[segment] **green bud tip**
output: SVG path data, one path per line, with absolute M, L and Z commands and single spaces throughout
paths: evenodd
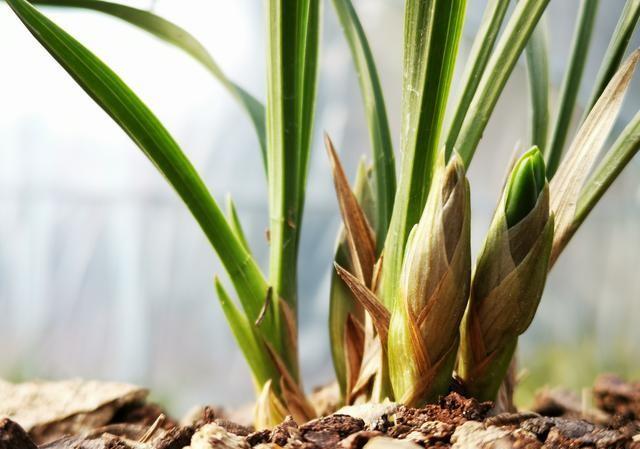
M 511 180 L 508 186 L 508 190 L 505 208 L 505 212 L 508 228 L 512 227 L 524 218 L 536 205 L 539 195 L 543 191 L 545 184 L 545 165 L 541 152 L 535 145 L 533 148 L 523 155 L 517 163 L 513 170 Z

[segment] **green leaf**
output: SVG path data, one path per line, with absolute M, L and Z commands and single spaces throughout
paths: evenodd
M 230 226 L 233 231 L 235 236 L 242 244 L 245 250 L 249 253 L 251 253 L 251 251 L 247 240 L 240 221 L 236 208 L 231 196 L 228 194 L 226 207 L 227 211 L 227 218 Z
M 262 341 L 256 329 L 255 324 L 247 320 L 246 316 L 241 313 L 235 305 L 217 276 L 214 281 L 217 294 L 220 304 L 237 343 L 249 365 L 252 373 L 256 391 L 260 391 L 262 387 L 267 381 L 279 379 L 279 375 L 266 347 Z M 279 382 L 273 382 L 274 386 L 279 393 Z
M 600 0 L 586 0 L 580 3 L 580 10 L 578 14 L 578 22 L 575 29 L 568 66 L 562 85 L 560 93 L 558 110 L 550 140 L 544 149 L 545 158 L 547 165 L 547 171 L 549 179 L 553 177 L 560 161 L 570 126 L 589 50 L 595 20 Z
M 640 112 L 638 112 L 632 120 L 625 128 L 616 140 L 585 185 L 580 195 L 575 215 L 569 232 L 573 235 L 617 177 L 640 149 Z
M 514 12 L 509 19 L 483 74 L 476 93 L 470 104 L 454 148 L 461 156 L 467 167 L 470 163 L 499 97 L 520 55 L 524 49 L 533 31 L 550 0 L 520 0 L 516 5 Z
M 259 314 L 267 289 L 267 285 L 258 266 L 237 238 L 199 175 L 173 138 L 148 108 L 122 80 L 107 66 L 81 44 L 24 0 L 7 0 L 7 2 L 31 33 L 89 95 L 129 136 L 140 148 L 173 187 L 190 210 L 218 254 L 238 293 L 242 305 L 250 319 L 255 319 Z
M 445 146 L 447 161 L 451 155 L 462 124 L 487 64 L 496 41 L 510 2 L 510 0 L 488 0 L 478 31 L 474 40 L 461 82 L 462 90 L 450 126 Z
M 270 281 L 276 298 L 281 298 L 289 305 L 295 317 L 297 306 L 297 257 L 304 199 L 306 177 L 313 121 L 316 88 L 320 9 L 320 0 L 269 0 L 266 7 L 268 32 L 267 47 L 267 133 L 270 222 Z M 282 354 L 293 376 L 297 379 L 297 362 L 294 354 Z M 272 301 L 276 308 L 279 301 Z
M 385 256 L 381 281 L 381 299 L 390 310 L 396 294 L 403 257 L 405 244 L 412 227 L 419 221 L 429 190 L 439 146 L 443 120 L 457 54 L 466 6 L 466 0 L 408 0 L 405 12 L 402 125 L 401 146 L 403 156 L 401 174 L 389 231 L 385 244 Z
M 372 147 L 373 157 L 373 175 L 375 180 L 376 190 L 375 203 L 377 208 L 376 229 L 376 240 L 379 253 L 384 242 L 391 217 L 396 188 L 395 161 L 392 143 L 383 94 L 379 78 L 371 50 L 364 31 L 351 0 L 333 0 L 333 4 L 350 47 L 354 63 L 357 71 L 367 119 Z
M 550 85 L 549 74 L 548 49 L 547 27 L 544 18 L 542 18 L 532 34 L 530 40 L 525 49 L 531 102 L 531 144 L 537 146 L 543 150 L 546 145 L 548 136 L 549 114 L 549 89 Z
M 627 0 L 622 12 L 602 61 L 596 80 L 593 91 L 587 104 L 581 122 L 584 122 L 587 116 L 616 72 L 623 58 L 628 45 L 640 17 L 640 0 Z
M 121 19 L 135 26 L 184 51 L 205 67 L 228 91 L 238 102 L 241 107 L 245 110 L 251 120 L 257 134 L 261 150 L 263 162 L 266 170 L 265 117 L 264 105 L 248 92 L 228 78 L 206 49 L 197 39 L 184 29 L 161 17 L 147 11 L 112 2 L 97 0 L 31 0 L 31 3 L 44 5 L 82 8 L 98 11 Z

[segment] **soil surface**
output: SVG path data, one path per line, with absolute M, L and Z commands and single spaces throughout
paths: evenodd
M 180 423 L 168 417 L 158 406 L 144 402 L 145 393 L 127 391 L 126 399 L 109 396 L 98 402 L 94 412 L 84 409 L 74 411 L 72 399 L 66 397 L 64 411 L 57 418 L 47 415 L 46 422 L 38 421 L 36 412 L 24 415 L 3 408 L 0 399 L 0 449 L 248 449 L 252 448 L 329 449 L 335 448 L 350 449 L 412 448 L 491 449 L 514 448 L 527 449 L 550 448 L 621 448 L 640 449 L 640 383 L 625 382 L 613 375 L 604 375 L 597 380 L 590 395 L 583 394 L 582 399 L 564 390 L 546 390 L 539 393 L 532 411 L 496 414 L 491 403 L 480 403 L 454 392 L 440 399 L 439 403 L 417 409 L 391 404 L 365 404 L 345 407 L 330 415 L 305 423 L 297 423 L 290 417 L 273 429 L 259 431 L 233 422 L 220 409 L 206 408 Z

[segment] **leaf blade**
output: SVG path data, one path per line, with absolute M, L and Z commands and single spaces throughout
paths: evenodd
M 461 84 L 463 86 L 449 129 L 445 146 L 447 160 L 451 155 L 462 124 L 487 64 L 511 0 L 490 0 L 487 4 L 477 33 L 472 46 Z
M 550 264 L 552 267 L 572 235 L 571 229 L 581 188 L 599 152 L 614 124 L 634 72 L 640 60 L 640 48 L 631 54 L 612 78 L 581 127 L 557 173 L 551 183 L 552 195 L 551 207 L 556 216 L 555 232 Z
M 546 22 L 542 16 L 536 28 L 535 28 L 525 49 L 531 104 L 531 145 L 536 145 L 543 151 L 547 142 L 549 119 L 549 89 L 550 85 L 549 74 L 548 43 Z
M 548 4 L 550 0 L 521 0 L 517 4 L 513 13 L 509 19 L 503 33 L 499 39 L 494 52 L 491 56 L 480 82 L 476 93 L 470 104 L 454 147 L 468 167 L 501 93 L 515 65 L 538 21 Z
M 587 103 L 581 123 L 585 121 L 587 116 L 617 71 L 620 64 L 624 57 L 625 52 L 637 24 L 640 19 L 640 0 L 627 0 L 613 34 L 608 47 L 603 58 L 590 99 Z
M 587 59 L 594 25 L 600 0 L 586 0 L 580 4 L 580 10 L 578 14 L 578 22 L 575 28 L 567 70 L 563 80 L 559 98 L 559 104 L 550 139 L 544 150 L 548 179 L 552 178 L 558 168 L 568 133 Z
M 388 235 L 385 244 L 385 262 L 382 267 L 381 288 L 381 300 L 390 309 L 395 298 L 406 241 L 411 228 L 418 222 L 429 191 L 439 145 L 441 131 L 461 34 L 466 4 L 465 0 L 411 0 L 406 3 L 405 26 L 402 127 L 401 144 L 403 158 L 400 178 Z
M 258 266 L 235 237 L 222 213 L 195 169 L 170 134 L 148 108 L 114 72 L 81 44 L 24 0 L 7 0 L 8 4 L 27 28 L 43 46 L 94 100 L 130 137 L 165 177 L 188 207 L 221 259 L 235 286 L 243 306 L 249 316 L 259 313 L 260 305 L 255 299 L 262 297 L 266 291 L 266 283 Z
M 151 12 L 113 2 L 98 0 L 31 0 L 30 3 L 51 6 L 82 8 L 104 13 L 127 22 L 182 50 L 206 68 L 227 90 L 235 99 L 248 115 L 255 129 L 260 146 L 263 164 L 266 168 L 265 117 L 264 105 L 251 94 L 230 79 L 226 75 L 203 45 L 189 32 L 175 24 Z

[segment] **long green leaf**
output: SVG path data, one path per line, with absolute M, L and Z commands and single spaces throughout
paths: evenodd
M 593 91 L 586 106 L 581 122 L 583 122 L 618 69 L 640 17 L 640 0 L 627 0 L 613 34 L 605 54 L 597 76 Z
M 504 31 L 500 38 L 483 74 L 476 93 L 470 105 L 454 147 L 468 167 L 499 97 L 519 57 L 550 0 L 520 0 L 508 21 Z
M 306 178 L 315 101 L 320 13 L 320 0 L 269 0 L 267 7 L 268 38 L 267 43 L 267 126 L 270 227 L 270 280 L 275 297 L 272 303 L 277 309 L 280 297 L 287 303 L 295 316 L 297 300 L 297 260 Z M 297 378 L 297 361 L 291 352 L 282 354 L 293 376 Z
M 638 112 L 632 120 L 621 133 L 589 179 L 581 192 L 573 221 L 569 233 L 573 235 L 618 176 L 626 166 L 640 150 L 640 112 Z
M 364 31 L 351 0 L 333 0 L 333 4 L 350 47 L 355 66 L 357 71 L 367 119 L 372 146 L 373 158 L 373 175 L 375 180 L 376 192 L 375 200 L 376 208 L 376 240 L 379 253 L 384 242 L 391 217 L 396 188 L 395 159 L 382 89 L 372 53 Z
M 31 33 L 89 95 L 129 136 L 140 148 L 173 187 L 188 207 L 218 254 L 236 289 L 244 309 L 250 319 L 257 319 L 267 290 L 267 285 L 258 266 L 237 238 L 199 175 L 173 138 L 148 108 L 122 80 L 106 65 L 81 44 L 24 0 L 6 0 L 9 5 Z
M 547 141 L 549 118 L 549 88 L 550 84 L 549 77 L 548 44 L 546 22 L 542 17 L 531 36 L 530 40 L 525 49 L 531 102 L 531 145 L 535 145 L 543 151 Z
M 461 82 L 462 90 L 449 129 L 445 146 L 447 161 L 451 154 L 462 124 L 487 64 L 496 41 L 510 2 L 510 0 L 489 0 L 485 8 L 479 29 L 474 40 Z
M 266 170 L 265 116 L 264 105 L 244 89 L 229 79 L 206 49 L 197 39 L 184 29 L 165 19 L 148 11 L 112 2 L 97 0 L 30 0 L 31 3 L 44 5 L 81 8 L 98 11 L 116 17 L 136 26 L 154 35 L 167 43 L 183 50 L 206 68 L 229 92 L 246 112 L 251 120 L 257 134 L 264 164 Z
M 600 0 L 584 0 L 580 5 L 577 24 L 575 30 L 567 70 L 562 84 L 557 115 L 555 119 L 550 141 L 544 149 L 548 178 L 551 179 L 557 170 L 562 154 L 568 133 L 588 55 L 594 25 Z
M 220 304 L 237 343 L 249 365 L 252 373 L 256 391 L 260 391 L 262 387 L 267 381 L 272 380 L 275 389 L 279 393 L 279 382 L 275 381 L 279 379 L 279 375 L 266 347 L 261 340 L 255 324 L 247 320 L 246 316 L 241 313 L 235 305 L 217 276 L 214 281 L 217 294 Z
M 402 169 L 390 227 L 385 244 L 385 252 L 381 282 L 381 299 L 390 311 L 396 295 L 406 241 L 411 229 L 419 220 L 427 198 L 440 141 L 441 130 L 460 38 L 466 6 L 466 0 L 410 0 L 406 2 L 404 40 L 403 93 L 401 145 L 402 149 Z

